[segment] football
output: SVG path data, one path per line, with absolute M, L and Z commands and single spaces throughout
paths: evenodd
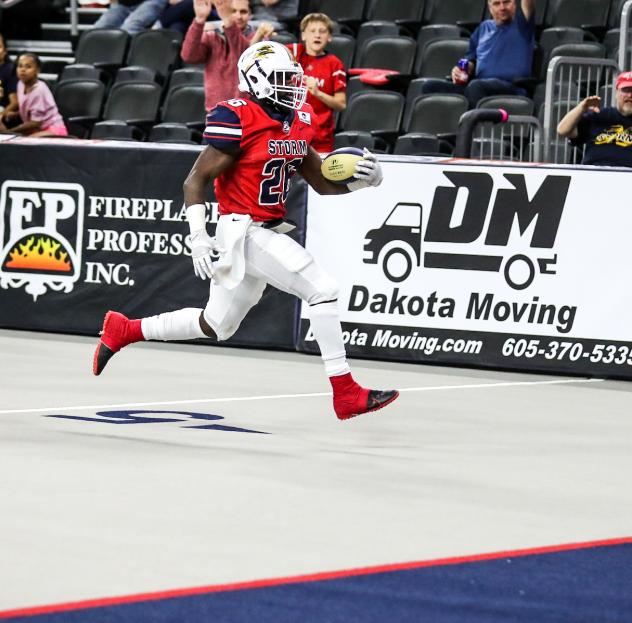
M 322 162 L 321 167 L 321 172 L 326 179 L 337 184 L 346 184 L 357 179 L 353 177 L 356 163 L 363 158 L 363 150 L 352 147 L 345 147 L 333 151 L 326 156 Z

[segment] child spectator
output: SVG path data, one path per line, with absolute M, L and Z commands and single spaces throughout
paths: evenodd
M 325 51 L 327 44 L 331 42 L 334 23 L 328 16 L 322 13 L 310 13 L 303 18 L 300 25 L 302 44 L 290 44 L 288 47 L 305 72 L 305 82 L 308 89 L 307 101 L 313 108 L 316 116 L 315 137 L 312 145 L 318 152 L 328 152 L 333 149 L 334 135 L 334 111 L 343 111 L 346 107 L 346 71 L 341 59 Z
M 23 53 L 18 56 L 17 63 L 17 75 L 18 79 L 17 92 L 19 111 L 22 123 L 12 128 L 10 132 L 32 137 L 69 136 L 49 87 L 42 81 L 38 79 L 41 68 L 41 62 L 38 56 L 32 53 Z M 6 125 L 0 121 L 0 131 L 7 131 Z
M 0 121 L 5 123 L 10 123 L 18 118 L 17 81 L 14 64 L 10 60 L 6 48 L 4 37 L 0 33 Z

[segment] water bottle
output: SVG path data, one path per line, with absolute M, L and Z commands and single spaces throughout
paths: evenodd
M 457 66 L 458 70 L 456 73 L 455 83 L 462 85 L 467 83 L 469 79 L 468 69 L 469 65 L 469 62 L 467 58 L 462 58 L 457 62 Z

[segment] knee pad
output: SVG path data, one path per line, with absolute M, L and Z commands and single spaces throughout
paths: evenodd
M 310 306 L 324 303 L 337 301 L 339 290 L 338 282 L 321 270 L 320 273 L 316 279 L 312 281 L 314 287 L 314 291 L 307 301 Z
M 206 310 L 204 310 L 203 315 L 204 320 L 210 327 L 214 331 L 217 341 L 223 341 L 229 339 L 236 332 L 239 327 L 239 323 L 223 322 L 219 325 L 207 316 Z M 228 321 L 228 318 L 224 319 Z

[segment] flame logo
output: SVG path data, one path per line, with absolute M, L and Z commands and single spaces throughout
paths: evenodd
M 60 251 L 61 244 L 55 240 L 44 236 L 36 237 L 32 235 L 23 241 L 19 241 L 9 254 L 9 258 L 5 264 L 5 268 L 16 270 L 59 272 L 70 273 L 72 269 L 72 264 L 66 251 Z

